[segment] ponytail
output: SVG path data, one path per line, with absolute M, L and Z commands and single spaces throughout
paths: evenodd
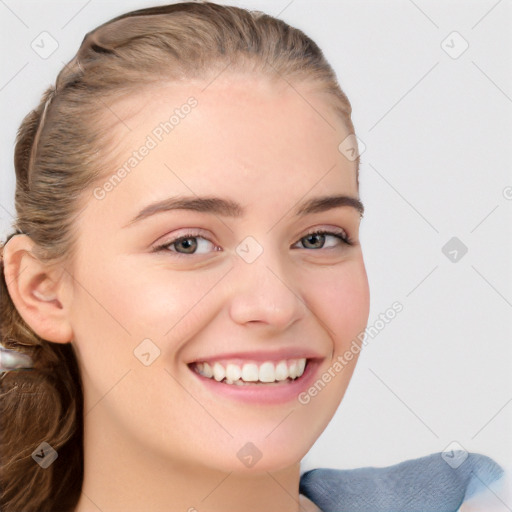
M 0 332 L 2 346 L 29 355 L 33 362 L 33 368 L 8 370 L 0 375 L 0 511 L 5 512 L 41 512 L 72 511 L 78 501 L 83 476 L 82 457 L 82 406 L 83 402 L 79 371 L 71 344 L 59 344 L 47 342 L 37 337 L 24 322 L 14 306 L 8 292 L 4 274 L 2 245 L 0 256 L 0 311 L 1 315 Z M 46 443 L 57 453 L 57 457 L 48 467 L 42 460 L 50 455 L 47 445 L 41 443 Z

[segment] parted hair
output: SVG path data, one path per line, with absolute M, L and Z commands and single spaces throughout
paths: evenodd
M 53 343 L 38 336 L 21 317 L 10 296 L 4 274 L 3 247 L 14 234 L 26 234 L 34 241 L 34 256 L 50 265 L 72 261 L 76 244 L 75 220 L 91 197 L 91 188 L 96 181 L 113 169 L 114 126 L 119 122 L 109 107 L 113 102 L 139 92 L 144 87 L 193 79 L 212 80 L 221 73 L 255 73 L 273 80 L 286 80 L 289 84 L 310 83 L 323 93 L 343 121 L 349 133 L 353 133 L 350 104 L 320 48 L 304 33 L 280 20 L 260 12 L 206 2 L 185 2 L 138 10 L 118 16 L 86 34 L 77 53 L 60 71 L 54 84 L 46 89 L 37 107 L 26 115 L 17 132 L 14 155 L 16 180 L 15 199 L 16 215 L 12 232 L 0 246 L 0 338 L 3 346 L 31 355 L 34 368 L 12 370 L 3 374 L 0 383 L 0 511 L 5 512 L 53 512 L 74 510 L 80 496 L 83 477 L 83 392 L 79 368 L 72 343 Z M 45 441 L 58 453 L 58 458 L 46 469 L 36 463 L 33 453 Z

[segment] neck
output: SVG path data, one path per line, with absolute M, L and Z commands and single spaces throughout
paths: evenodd
M 302 512 L 319 510 L 308 500 L 299 494 L 300 462 L 276 472 L 223 472 L 204 465 L 167 459 L 160 455 L 137 445 L 132 440 L 123 438 L 118 429 L 107 427 L 110 423 L 86 416 L 84 423 L 84 477 L 81 497 L 74 512 L 132 512 L 146 510 L 153 512 L 239 512 Z

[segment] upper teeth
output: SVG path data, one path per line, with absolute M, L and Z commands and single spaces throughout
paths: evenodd
M 244 382 L 256 382 L 258 381 L 270 383 L 276 381 L 282 381 L 288 379 L 295 379 L 301 376 L 304 372 L 306 364 L 306 357 L 301 359 L 281 360 L 277 364 L 271 361 L 262 362 L 259 366 L 257 362 L 250 362 L 242 364 L 232 363 L 224 363 L 216 362 L 212 365 L 207 362 L 201 362 L 195 363 L 195 368 L 198 373 L 209 378 L 213 378 L 218 381 L 225 379 L 226 383 L 231 384 L 235 383 L 240 385 Z

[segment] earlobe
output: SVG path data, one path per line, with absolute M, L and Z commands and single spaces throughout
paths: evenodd
M 50 266 L 39 259 L 33 251 L 35 244 L 27 234 L 13 236 L 5 246 L 3 252 L 4 274 L 10 297 L 20 315 L 30 328 L 41 338 L 51 342 L 62 343 L 70 342 L 74 337 L 69 319 L 69 310 L 70 304 L 65 301 L 69 295 L 64 292 L 69 283 L 65 278 L 66 273 L 62 269 L 55 266 Z

